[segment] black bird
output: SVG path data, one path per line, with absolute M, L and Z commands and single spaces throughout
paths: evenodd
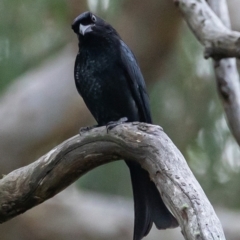
M 90 12 L 84 12 L 75 19 L 72 25 L 73 31 L 77 34 L 79 42 L 79 51 L 75 63 L 74 74 L 76 86 L 79 93 L 90 111 L 96 120 L 99 126 L 107 125 L 110 122 L 117 121 L 125 116 L 129 122 L 136 121 L 152 123 L 148 97 L 143 76 L 134 55 L 129 48 L 123 41 L 113 27 L 100 18 Z M 137 164 L 131 161 L 125 160 L 130 170 L 133 190 L 135 214 L 134 235 L 134 240 L 139 240 L 148 234 L 154 221 L 157 228 L 162 229 L 170 228 L 178 226 L 177 221 L 168 210 L 164 204 L 156 187 L 152 181 L 150 181 L 149 174 Z

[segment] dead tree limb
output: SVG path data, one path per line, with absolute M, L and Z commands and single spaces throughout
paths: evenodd
M 65 188 L 81 176 L 92 169 L 105 163 L 119 159 L 131 159 L 137 162 L 149 172 L 151 178 L 156 185 L 165 203 L 177 219 L 179 223 L 185 238 L 189 240 L 198 239 L 225 239 L 221 225 L 212 207 L 198 183 L 189 168 L 183 156 L 159 126 L 156 126 L 143 123 L 130 123 L 120 125 L 116 127 L 107 134 L 106 127 L 96 128 L 88 132 L 81 136 L 76 136 L 64 142 L 53 149 L 47 154 L 28 166 L 18 169 L 3 177 L 0 181 L 0 222 L 4 222 L 18 215 L 50 198 Z
M 239 145 L 240 145 L 240 88 L 239 75 L 236 63 L 236 59 L 232 58 L 226 58 L 228 59 L 213 60 L 217 86 L 219 95 L 222 101 L 225 112 L 228 120 L 229 126 L 233 134 Z M 228 10 L 227 4 L 226 0 L 208 0 L 209 5 L 225 26 L 231 29 L 231 25 Z
M 219 59 L 222 58 L 233 57 L 240 58 L 240 32 L 233 31 L 226 27 L 211 9 L 205 0 L 174 0 L 174 3 L 178 6 L 182 13 L 187 23 L 195 35 L 205 48 L 205 59 L 210 57 Z
M 236 59 L 226 57 L 240 57 L 240 33 L 235 31 L 229 30 L 231 26 L 228 11 L 226 0 L 208 0 L 209 6 L 206 2 L 206 0 L 174 0 L 181 11 L 185 20 L 197 38 L 205 48 L 205 58 L 212 57 L 214 61 L 214 67 L 218 91 L 223 104 L 229 126 L 233 135 L 240 146 L 240 89 L 239 76 L 236 65 Z

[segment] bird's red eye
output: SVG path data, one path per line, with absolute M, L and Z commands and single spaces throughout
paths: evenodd
M 96 22 L 97 19 L 96 18 L 93 14 L 91 18 L 93 22 Z

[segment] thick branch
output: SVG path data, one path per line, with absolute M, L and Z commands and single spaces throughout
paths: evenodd
M 221 225 L 203 191 L 188 167 L 184 158 L 172 142 L 162 130 L 160 127 L 142 123 L 132 123 L 119 125 L 107 134 L 106 127 L 96 128 L 87 133 L 82 136 L 76 136 L 66 141 L 35 162 L 27 166 L 14 171 L 3 178 L 0 182 L 0 221 L 3 222 L 23 212 L 55 195 L 85 173 L 98 166 L 103 164 L 120 158 L 127 159 L 131 159 L 137 162 L 150 173 L 150 177 L 154 181 L 160 192 L 165 203 L 173 213 L 179 222 L 183 233 L 186 239 L 225 239 Z
M 179 7 L 186 21 L 200 42 L 204 45 L 205 49 L 205 58 L 214 57 L 212 58 L 219 59 L 229 57 L 233 57 L 240 58 L 240 32 L 233 31 L 226 27 L 210 8 L 206 2 L 206 0 L 174 0 L 175 4 Z

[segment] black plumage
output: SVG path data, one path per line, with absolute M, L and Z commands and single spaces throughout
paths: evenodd
M 145 82 L 134 55 L 128 47 L 122 40 L 114 28 L 103 20 L 90 12 L 85 12 L 78 16 L 72 24 L 72 28 L 77 35 L 79 40 L 79 51 L 76 59 L 74 72 L 76 87 L 99 126 L 105 125 L 112 121 L 118 121 L 120 118 L 127 117 L 128 121 L 136 121 L 152 123 L 149 104 L 149 99 L 146 90 Z M 153 221 L 159 230 L 177 226 L 177 222 L 165 206 L 155 185 L 150 180 L 148 173 L 137 164 L 131 161 L 126 161 L 130 171 L 133 189 L 135 214 L 134 235 L 134 240 L 140 240 L 150 232 Z

